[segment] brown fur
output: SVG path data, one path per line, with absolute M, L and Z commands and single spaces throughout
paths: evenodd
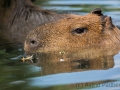
M 12 44 L 23 43 L 25 39 L 25 38 L 29 31 L 33 30 L 34 29 L 43 24 L 57 20 L 61 18 L 63 18 L 67 16 L 68 15 L 54 13 L 54 12 L 46 10 L 43 10 L 33 4 L 32 1 L 36 1 L 34 0 L 0 0 L 0 45 L 8 45 L 8 43 L 14 43 Z
M 119 29 L 112 24 L 112 21 L 110 17 L 102 15 L 99 10 L 98 11 L 94 11 L 91 13 L 87 15 L 81 16 L 71 16 L 70 18 L 66 18 L 55 22 L 43 25 L 34 30 L 30 32 L 26 39 L 25 43 L 25 47 L 24 47 L 26 51 L 31 52 L 39 52 L 57 50 L 61 50 L 75 48 L 85 47 L 93 45 L 99 45 L 103 46 L 115 43 L 119 43 L 120 41 L 120 33 Z M 80 33 L 75 31 L 78 27 L 79 28 L 81 32 Z M 82 31 L 83 30 L 85 31 Z

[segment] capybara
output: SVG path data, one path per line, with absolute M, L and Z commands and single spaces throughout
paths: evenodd
M 25 38 L 29 31 L 33 30 L 34 29 L 43 24 L 57 20 L 61 18 L 63 18 L 69 16 L 70 14 L 69 15 L 63 14 L 59 14 L 51 11 L 45 10 L 42 9 L 38 7 L 33 4 L 33 1 L 36 1 L 34 0 L 0 0 L 0 46 L 3 45 L 15 44 L 19 43 L 19 44 L 24 42 Z
M 71 17 L 56 21 L 56 22 L 45 24 L 30 32 L 27 37 L 24 46 L 24 48 L 26 52 L 37 52 L 50 51 L 59 49 L 61 50 L 75 48 L 85 47 L 93 45 L 101 45 L 101 47 L 105 47 L 103 46 L 107 45 L 120 42 L 120 32 L 118 28 L 112 24 L 112 22 L 111 17 L 102 14 L 102 13 L 101 9 L 95 9 L 89 14 L 81 16 L 71 16 Z

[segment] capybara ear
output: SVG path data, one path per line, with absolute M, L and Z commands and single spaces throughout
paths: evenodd
M 90 13 L 95 14 L 99 15 L 97 16 L 102 16 L 103 15 L 102 12 L 101 8 L 97 8 L 95 9 Z
M 107 17 L 105 18 L 106 22 L 106 28 L 110 29 L 109 30 L 113 29 L 114 25 L 113 25 L 111 17 Z

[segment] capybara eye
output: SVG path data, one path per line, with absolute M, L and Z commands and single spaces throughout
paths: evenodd
M 77 28 L 73 30 L 72 33 L 81 34 L 87 31 L 87 29 L 85 28 Z

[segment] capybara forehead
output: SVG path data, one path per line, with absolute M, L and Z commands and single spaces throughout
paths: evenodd
M 87 14 L 89 15 L 79 16 L 71 17 L 60 20 L 59 20 L 56 22 L 54 22 L 58 25 L 61 25 L 59 24 L 64 25 L 64 23 L 66 27 L 68 24 L 68 28 L 70 25 L 71 27 L 74 26 L 79 26 L 77 27 L 82 26 L 83 26 L 95 24 L 95 25 L 98 24 L 100 25 L 102 22 L 100 19 L 102 17 L 92 14 Z
M 97 29 L 101 26 L 102 28 L 101 24 L 102 25 L 101 17 L 93 14 L 87 14 L 89 15 L 79 16 L 74 16 L 76 17 L 73 16 L 68 18 L 62 19 L 52 23 L 46 24 L 42 26 L 39 27 L 39 29 L 44 30 L 48 30 L 46 31 L 50 30 L 55 31 L 53 30 L 57 31 L 62 30 L 64 33 L 64 31 L 66 28 L 68 32 L 69 31 L 76 28 L 82 28 L 80 27 L 91 29 L 91 27 L 93 31 L 95 26 L 96 28 L 94 29 Z
M 45 38 L 56 36 L 59 37 L 66 35 L 64 36 L 72 35 L 72 32 L 74 32 L 74 30 L 78 28 L 87 30 L 86 34 L 85 35 L 92 33 L 91 35 L 100 35 L 103 30 L 102 22 L 101 20 L 101 16 L 100 16 L 93 14 L 87 14 L 89 15 L 79 16 L 73 16 L 68 18 L 62 19 L 52 23 L 48 23 L 41 26 L 31 32 L 28 36 L 29 37 L 33 37 L 40 38 L 40 39 L 44 37 Z M 79 34 L 76 35 L 80 35 L 78 37 L 82 36 Z

